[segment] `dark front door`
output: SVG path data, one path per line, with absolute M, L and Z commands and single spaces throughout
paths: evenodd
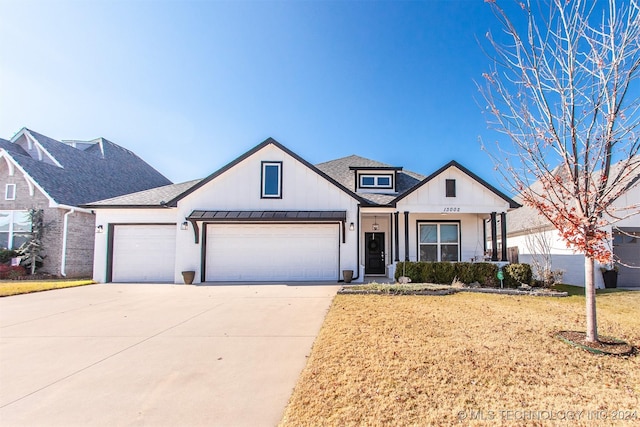
M 386 272 L 384 250 L 385 246 L 384 239 L 384 233 L 366 232 L 365 235 L 365 274 L 385 274 Z

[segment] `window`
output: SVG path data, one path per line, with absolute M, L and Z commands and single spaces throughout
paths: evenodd
M 15 249 L 19 248 L 23 243 L 27 241 L 30 236 L 32 229 L 29 217 L 27 211 L 0 211 L 0 248 Z
M 261 198 L 282 198 L 282 162 L 262 162 L 262 169 Z
M 360 181 L 359 183 L 361 188 L 393 188 L 391 175 L 360 175 Z
M 6 184 L 5 193 L 5 200 L 15 200 L 16 194 L 16 185 L 14 184 Z
M 456 183 L 455 179 L 446 179 L 446 197 L 456 197 Z
M 419 246 L 419 261 L 459 261 L 459 223 L 421 223 L 419 226 L 419 234 L 418 238 Z

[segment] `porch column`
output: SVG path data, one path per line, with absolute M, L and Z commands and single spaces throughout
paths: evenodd
M 404 228 L 405 234 L 404 238 L 405 242 L 405 261 L 409 261 L 409 212 L 405 210 L 404 215 Z
M 395 212 L 394 215 L 394 225 L 395 255 L 395 262 L 399 262 L 399 212 Z
M 492 248 L 491 262 L 492 261 L 498 261 L 498 257 L 497 236 L 497 231 L 496 212 L 492 212 L 490 221 L 491 225 Z
M 506 216 L 506 212 L 503 212 L 499 215 L 501 215 L 501 235 L 502 249 L 501 253 L 502 257 L 501 261 L 508 261 L 507 252 L 507 229 Z

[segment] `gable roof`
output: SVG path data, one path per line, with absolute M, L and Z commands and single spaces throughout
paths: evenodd
M 102 145 L 100 150 L 81 150 L 28 129 L 24 127 L 11 141 L 0 141 L 0 148 L 45 191 L 50 198 L 57 203 L 74 206 L 160 186 L 171 184 L 169 180 L 133 153 L 114 143 L 102 138 L 90 142 Z M 23 136 L 33 138 L 47 154 L 51 156 L 56 164 L 49 164 L 34 158 L 16 142 Z
M 184 192 L 167 202 L 167 206 L 177 206 L 177 202 L 206 184 L 251 156 L 269 145 L 273 145 L 321 176 L 349 195 L 361 202 L 366 202 L 363 198 L 351 191 L 343 184 L 324 172 L 301 157 L 281 144 L 273 138 L 270 137 L 255 147 L 218 170 L 186 190 Z
M 504 200 L 509 203 L 509 207 L 514 209 L 520 207 L 521 205 L 503 193 L 469 170 L 457 162 L 452 160 L 430 175 L 422 180 L 421 182 L 413 187 L 408 191 L 393 200 L 394 204 L 401 200 L 421 187 L 442 173 L 447 169 L 451 167 L 454 167 L 467 175 Z

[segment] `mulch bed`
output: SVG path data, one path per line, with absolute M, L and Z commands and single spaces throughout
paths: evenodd
M 568 344 L 587 351 L 594 354 L 624 356 L 633 355 L 636 350 L 633 346 L 621 340 L 605 336 L 598 336 L 598 342 L 590 342 L 586 341 L 586 332 L 570 331 L 559 331 L 556 335 L 560 340 Z

